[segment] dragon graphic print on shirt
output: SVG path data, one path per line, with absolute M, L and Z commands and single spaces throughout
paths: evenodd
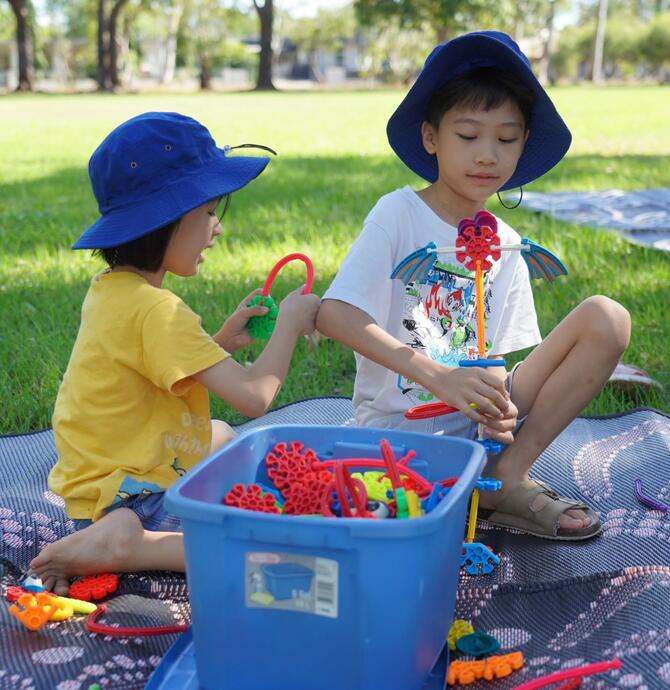
M 436 261 L 423 279 L 410 282 L 405 287 L 402 314 L 402 343 L 421 352 L 432 359 L 448 366 L 456 367 L 461 359 L 477 359 L 476 307 L 474 274 L 456 263 Z M 398 375 L 397 386 L 415 405 L 433 401 L 435 396 L 404 376 Z M 489 318 L 492 282 L 487 272 L 484 277 L 484 293 L 485 319 Z

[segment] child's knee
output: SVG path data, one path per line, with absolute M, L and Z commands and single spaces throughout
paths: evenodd
M 630 341 L 631 327 L 631 317 L 626 308 L 611 298 L 601 295 L 595 295 L 585 300 L 580 306 L 585 312 L 585 323 L 587 331 L 594 339 L 599 341 L 604 347 L 620 354 L 626 349 Z
M 210 452 L 213 452 L 231 441 L 237 434 L 227 423 L 221 420 L 212 419 L 212 436 Z

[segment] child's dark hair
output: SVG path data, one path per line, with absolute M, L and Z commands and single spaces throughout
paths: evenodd
M 153 272 L 158 271 L 162 264 L 168 244 L 174 231 L 179 223 L 179 219 L 169 224 L 124 244 L 114 247 L 95 249 L 92 254 L 104 259 L 111 269 L 117 266 L 132 266 L 138 269 Z
M 510 100 L 518 106 L 524 118 L 525 128 L 528 129 L 534 100 L 534 92 L 508 72 L 496 68 L 483 67 L 470 70 L 450 80 L 432 94 L 427 107 L 425 120 L 437 130 L 442 118 L 446 112 L 456 106 L 476 109 L 481 108 L 488 110 L 495 108 Z

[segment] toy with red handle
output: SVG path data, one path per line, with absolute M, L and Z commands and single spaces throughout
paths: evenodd
M 270 337 L 274 329 L 279 310 L 277 305 L 270 294 L 271 287 L 280 270 L 288 263 L 295 260 L 303 261 L 306 267 L 307 277 L 302 294 L 307 294 L 311 291 L 314 275 L 313 265 L 309 257 L 301 253 L 292 253 L 285 256 L 277 262 L 270 272 L 266 280 L 261 294 L 254 297 L 247 306 L 262 305 L 268 307 L 268 312 L 262 316 L 252 316 L 247 323 L 247 329 L 252 338 L 265 340 Z

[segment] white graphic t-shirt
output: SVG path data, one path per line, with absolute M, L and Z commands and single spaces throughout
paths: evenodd
M 324 298 L 346 302 L 366 312 L 381 327 L 404 344 L 447 366 L 458 366 L 459 359 L 477 359 L 477 327 L 474 273 L 465 269 L 454 254 L 439 254 L 427 274 L 406 284 L 389 276 L 402 260 L 431 241 L 440 247 L 456 245 L 457 229 L 441 220 L 411 187 L 407 186 L 382 197 L 371 211 Z M 527 267 L 519 251 L 504 251 L 484 277 L 486 347 L 488 355 L 502 355 L 536 345 L 541 341 Z M 356 354 L 357 370 L 353 401 L 356 411 L 356 423 L 367 426 L 385 426 L 384 418 L 401 413 L 415 405 L 435 401 L 434 396 L 416 383 Z M 498 218 L 498 237 L 503 244 L 518 243 L 521 237 Z

